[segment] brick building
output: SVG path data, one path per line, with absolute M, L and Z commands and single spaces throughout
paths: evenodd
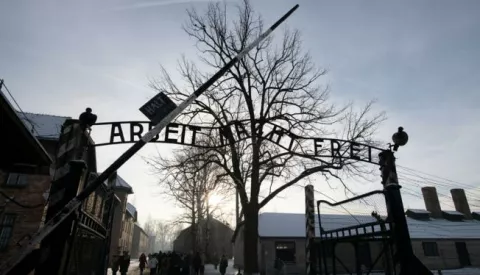
M 35 136 L 54 161 L 54 157 L 59 139 L 62 126 L 70 117 L 55 116 L 43 114 L 23 113 L 16 113 L 19 118 L 23 121 L 23 125 Z M 114 181 L 115 202 L 114 219 L 111 240 L 111 250 L 110 255 L 117 253 L 130 247 L 131 237 L 128 239 L 123 231 L 125 221 L 129 221 L 130 215 L 126 215 L 127 199 L 128 195 L 133 193 L 131 186 L 117 174 L 110 179 Z M 77 263 L 71 261 L 70 265 L 86 269 L 93 268 L 102 253 L 103 239 L 87 228 L 80 225 L 78 235 L 75 239 L 75 251 L 78 257 L 70 257 L 77 259 Z M 94 223 L 101 227 L 105 228 L 107 223 L 107 217 L 105 200 L 107 193 L 108 183 L 106 182 L 87 198 L 82 206 L 82 216 L 88 224 Z M 35 179 L 30 175 L 28 181 L 42 182 L 42 188 L 38 189 L 39 184 L 31 185 L 36 187 L 35 193 L 39 193 L 35 196 L 42 198 L 47 197 L 51 182 L 51 177 L 48 165 L 44 169 L 45 174 L 35 174 Z M 90 137 L 89 142 L 89 147 L 84 157 L 87 164 L 89 177 L 87 182 L 91 181 L 98 175 L 96 164 L 96 152 L 93 141 Z M 41 210 L 42 214 L 39 221 L 44 222 L 45 215 L 47 207 Z M 133 235 L 133 225 L 129 225 L 131 229 L 129 234 Z M 120 240 L 123 236 L 123 246 L 120 246 Z M 32 192 L 28 188 L 24 191 Z
M 150 251 L 149 243 L 150 241 L 150 237 L 136 221 L 134 225 L 134 226 L 132 242 L 131 255 L 132 258 L 139 258 L 139 256 L 143 253 L 147 256 Z
M 465 267 L 480 267 L 480 213 L 470 211 L 463 189 L 452 189 L 451 191 L 456 211 L 442 211 L 436 192 L 434 187 L 421 188 L 427 210 L 415 209 L 407 209 L 406 216 L 412 242 L 414 253 L 426 267 L 432 270 L 438 270 L 453 269 Z M 258 242 L 259 252 L 259 263 L 262 273 L 273 274 L 273 262 L 276 257 L 281 258 L 286 264 L 286 274 L 293 274 L 305 273 L 305 213 L 261 213 L 259 217 L 259 238 Z M 358 220 L 362 223 L 377 221 L 372 217 L 359 215 L 321 214 L 323 230 L 346 228 L 353 225 L 352 221 Z M 343 274 L 345 271 L 344 264 L 350 271 L 355 270 L 355 251 L 352 243 L 341 243 L 335 247 L 335 255 L 341 260 L 336 263 L 336 271 Z M 366 266 L 372 265 L 382 249 L 382 242 L 363 242 L 360 249 L 361 260 Z M 234 264 L 243 269 L 243 230 L 240 225 L 235 237 Z M 382 255 L 373 270 L 383 270 L 387 261 Z M 318 220 L 316 222 L 316 236 L 319 236 Z M 331 262 L 326 263 L 331 267 Z
M 115 208 L 115 210 L 111 235 L 110 252 L 110 262 L 114 254 L 115 255 L 120 255 L 124 251 L 131 251 L 131 240 L 133 236 L 133 217 L 136 221 L 136 211 L 130 207 L 130 211 L 127 210 L 129 203 L 127 202 L 128 198 L 128 195 L 133 194 L 133 189 L 124 179 L 117 175 L 115 186 L 115 193 L 119 200 L 119 207 Z M 132 228 L 130 233 L 128 232 L 130 227 Z
M 26 240 L 41 227 L 46 201 L 46 193 L 50 186 L 49 166 L 52 162 L 52 158 L 40 141 L 36 137 L 35 132 L 24 124 L 20 116 L 14 109 L 0 90 L 0 130 L 2 138 L 0 145 L 0 259 L 8 259 L 18 251 L 18 244 Z
M 207 227 L 207 221 L 208 223 L 209 241 L 208 246 L 203 242 L 201 242 L 200 246 L 197 250 L 201 251 L 205 251 L 205 247 L 207 247 L 208 251 L 206 251 L 207 259 L 211 257 L 219 257 L 224 254 L 230 259 L 233 255 L 233 246 L 231 242 L 233 234 L 233 230 L 227 225 L 213 218 L 211 218 L 206 220 L 200 225 L 201 231 L 205 230 Z M 178 237 L 174 240 L 173 245 L 173 250 L 183 253 L 190 253 L 192 249 L 192 240 L 191 227 L 187 227 L 187 228 L 181 231 Z

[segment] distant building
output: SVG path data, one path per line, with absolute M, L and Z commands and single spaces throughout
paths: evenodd
M 15 125 L 24 127 L 23 133 L 36 139 L 35 143 L 40 149 L 34 148 L 21 138 L 22 130 L 8 131 L 7 136 L 12 144 L 4 143 L 13 154 L 5 154 L 13 157 L 6 159 L 4 154 L 0 156 L 2 164 L 9 159 L 13 164 L 0 167 L 0 185 L 1 191 L 5 187 L 5 194 L 10 197 L 14 197 L 16 201 L 29 206 L 39 205 L 31 209 L 18 206 L 16 211 L 11 202 L 7 202 L 3 208 L 0 203 L 0 258 L 5 259 L 19 248 L 18 244 L 24 242 L 43 225 L 47 213 L 49 192 L 53 175 L 55 171 L 39 159 L 35 162 L 19 159 L 25 153 L 33 156 L 38 155 L 38 150 L 45 152 L 51 163 L 55 162 L 62 126 L 70 117 L 20 112 L 15 112 L 11 106 L 9 110 L 3 108 L 8 104 L 2 94 L 1 100 L 2 116 L 2 123 L 8 118 L 16 118 L 9 127 Z M 79 218 L 79 222 L 73 244 L 73 254 L 68 264 L 69 272 L 85 272 L 98 271 L 102 263 L 101 256 L 103 252 L 103 233 L 99 233 L 95 228 L 105 230 L 108 216 L 105 207 L 107 184 L 105 183 L 87 198 L 83 203 Z M 93 140 L 88 137 L 88 148 L 81 157 L 87 165 L 87 172 L 88 178 L 84 184 L 88 184 L 97 174 L 96 161 L 96 153 Z M 79 185 L 79 190 L 84 187 Z M 7 110 L 4 116 L 3 110 Z M 15 148 L 19 145 L 23 148 Z
M 153 253 L 158 252 L 156 246 L 156 236 L 149 236 L 149 238 L 148 253 Z
M 149 252 L 150 254 L 149 241 L 149 235 L 142 229 L 140 225 L 136 222 L 134 225 L 133 235 L 132 242 L 131 257 L 134 258 L 139 258 L 139 256 L 144 252 L 147 256 Z
M 434 188 L 422 189 L 427 210 L 407 209 L 406 216 L 413 248 L 415 254 L 426 267 L 432 270 L 461 268 L 471 266 L 480 267 L 480 213 L 470 212 L 467 201 L 461 189 L 451 189 L 456 211 L 442 211 Z M 276 257 L 281 258 L 286 264 L 286 274 L 297 274 L 305 271 L 305 213 L 263 213 L 259 215 L 258 238 L 259 247 L 258 254 L 261 273 L 273 273 L 273 264 Z M 377 221 L 372 217 L 367 215 L 353 215 L 321 214 L 322 227 L 326 230 L 346 228 L 352 226 L 352 221 L 371 222 Z M 336 272 L 345 273 L 345 266 L 351 271 L 355 269 L 355 252 L 352 244 L 347 242 L 338 245 L 335 249 L 335 255 L 340 259 L 336 265 Z M 372 265 L 382 248 L 382 242 L 365 242 L 359 247 L 361 257 L 360 261 L 366 266 Z M 244 236 L 242 224 L 240 225 L 234 238 L 235 243 L 234 264 L 238 267 L 243 269 L 243 244 Z M 377 270 L 383 270 L 386 259 L 382 256 L 375 266 Z M 319 224 L 316 220 L 316 236 L 319 237 Z M 329 259 L 328 266 L 332 265 Z M 341 230 L 338 236 L 342 236 Z
M 47 192 L 50 187 L 51 178 L 48 170 L 53 160 L 53 151 L 47 151 L 35 131 L 28 127 L 22 122 L 21 115 L 17 113 L 0 90 L 0 133 L 2 140 L 0 147 L 0 259 L 6 260 L 18 252 L 19 247 L 17 244 L 26 242 L 42 225 L 42 218 L 47 204 Z M 7 198 L 13 198 L 16 202 L 28 207 L 21 207 Z
M 233 230 L 227 225 L 213 218 L 204 221 L 204 223 L 200 225 L 201 230 L 205 230 L 208 222 L 208 227 L 209 237 L 208 246 L 203 241 L 200 245 L 197 250 L 200 251 L 205 252 L 205 247 L 208 247 L 207 256 L 207 260 L 209 258 L 216 257 L 216 258 L 220 257 L 224 254 L 229 258 L 233 258 L 233 245 L 231 241 L 233 234 Z M 192 249 L 192 240 L 191 227 L 189 227 L 183 230 L 182 230 L 178 237 L 174 240 L 173 245 L 173 250 L 183 253 L 190 253 Z
M 124 251 L 128 251 L 130 254 L 132 251 L 132 245 L 134 229 L 134 225 L 137 220 L 137 213 L 136 209 L 132 204 L 128 203 L 127 202 L 126 210 L 122 226 L 123 230 L 122 235 L 122 239 L 124 243 L 123 249 Z
M 124 179 L 117 175 L 117 180 L 115 184 L 115 193 L 120 200 L 120 204 L 115 210 L 112 229 L 111 235 L 110 252 L 110 261 L 114 255 L 121 255 L 125 251 L 131 251 L 131 238 L 133 235 L 133 224 L 132 229 L 131 234 L 129 234 L 129 227 L 131 223 L 132 217 L 136 213 L 132 213 L 126 210 L 129 204 L 127 201 L 128 195 L 133 194 L 133 189 Z

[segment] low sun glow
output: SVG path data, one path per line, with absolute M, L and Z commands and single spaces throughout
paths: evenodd
M 222 200 L 223 199 L 219 196 L 215 194 L 213 194 L 209 196 L 209 201 L 208 199 L 209 205 L 213 206 L 217 206 Z

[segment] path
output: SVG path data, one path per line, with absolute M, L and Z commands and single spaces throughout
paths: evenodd
M 205 274 L 203 275 L 220 275 L 220 273 L 218 267 L 217 267 L 216 271 L 213 265 L 207 264 L 205 267 Z M 233 275 L 237 274 L 237 268 L 236 270 L 233 266 L 233 260 L 229 260 L 229 264 L 227 268 L 226 273 L 225 275 Z
M 128 275 L 137 275 L 139 274 L 139 270 L 138 265 L 139 267 L 139 263 L 138 259 L 132 259 L 130 262 L 129 270 L 127 274 Z M 107 272 L 107 275 L 112 275 L 112 270 L 109 268 Z M 120 275 L 120 272 L 117 272 L 117 275 Z M 148 274 L 148 272 L 144 272 L 144 274 Z

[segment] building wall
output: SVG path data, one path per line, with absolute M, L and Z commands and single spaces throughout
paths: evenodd
M 17 252 L 19 247 L 16 242 L 24 242 L 28 241 L 27 236 L 32 235 L 40 228 L 44 211 L 46 207 L 42 206 L 35 208 L 23 208 L 11 202 L 7 202 L 4 197 L 0 197 L 0 222 L 6 214 L 12 214 L 15 216 L 11 235 L 8 240 L 8 244 L 5 248 L 0 250 L 0 259 L 5 259 L 9 258 Z M 0 170 L 0 189 L 10 197 L 14 197 L 17 202 L 27 205 L 42 205 L 46 203 L 44 195 L 49 188 L 51 179 L 49 175 L 29 174 L 26 175 L 26 186 L 22 187 L 9 187 L 5 186 L 8 175 L 8 171 Z
M 244 269 L 244 255 L 243 251 L 244 245 L 244 232 L 243 228 L 240 228 L 238 233 L 233 247 L 234 267 L 238 268 L 242 270 Z M 263 262 L 263 257 L 265 254 L 264 252 L 269 250 L 264 250 L 263 251 L 261 241 L 257 242 L 258 246 L 257 250 L 258 252 L 258 262 L 260 267 L 262 266 Z
M 134 229 L 133 233 L 132 242 L 131 257 L 134 258 L 139 258 L 139 257 L 143 252 L 147 255 L 150 251 L 149 250 L 149 237 L 138 224 L 134 224 Z
M 228 258 L 233 258 L 233 244 L 231 243 L 231 239 L 233 234 L 233 230 L 229 227 L 218 220 L 212 219 L 209 223 L 209 233 L 208 254 L 211 259 L 218 258 L 223 254 Z M 188 227 L 182 231 L 178 237 L 174 241 L 173 246 L 174 250 L 183 253 L 190 253 L 192 249 L 192 235 L 190 231 L 192 227 Z M 204 251 L 206 247 L 204 241 L 198 248 L 199 251 Z M 201 227 L 201 230 L 205 230 L 205 227 Z
M 480 239 L 475 239 L 463 240 L 459 239 L 445 240 L 441 239 L 439 240 L 432 239 L 430 240 L 413 240 L 412 244 L 415 255 L 430 269 L 445 269 L 460 268 L 462 267 L 459 258 L 456 247 L 456 242 L 466 242 L 467 249 L 472 266 L 476 267 L 480 267 Z M 425 256 L 423 249 L 422 243 L 423 241 L 433 242 L 437 242 L 438 252 L 438 256 Z
M 412 240 L 413 249 L 415 254 L 426 267 L 432 270 L 439 270 L 462 268 L 457 252 L 455 242 L 462 242 L 466 243 L 471 263 L 473 267 L 480 267 L 480 239 L 468 240 L 459 240 L 429 239 L 417 240 Z M 295 242 L 295 263 L 286 263 L 286 270 L 287 274 L 299 274 L 305 272 L 305 240 L 297 238 L 262 238 L 260 242 L 260 248 L 259 252 L 260 256 L 259 264 L 261 273 L 273 274 L 273 266 L 275 258 L 275 244 L 278 242 Z M 341 243 L 336 246 L 335 253 L 348 268 L 350 272 L 354 272 L 356 263 L 354 246 L 349 243 Z M 241 233 L 235 243 L 235 264 L 242 268 L 243 264 L 243 235 Z M 422 244 L 424 242 L 436 242 L 438 249 L 438 256 L 425 256 Z M 372 263 L 382 251 L 382 242 L 370 242 L 371 259 Z M 378 263 L 375 265 L 374 270 L 384 270 L 386 265 L 386 257 L 380 256 Z M 337 272 L 341 273 L 347 271 L 341 264 L 337 262 L 335 267 Z M 327 262 L 328 269 L 332 271 L 332 263 L 329 258 Z
M 134 218 L 127 213 L 124 215 L 122 237 L 121 236 L 122 241 L 122 251 L 128 251 L 130 254 L 132 249 L 132 245 L 134 226 Z
M 110 263 L 113 256 L 121 254 L 124 246 L 123 245 L 122 232 L 123 234 L 123 223 L 124 217 L 126 210 L 127 198 L 128 194 L 124 191 L 115 191 L 116 196 L 120 199 L 120 203 L 118 205 L 115 209 L 114 215 L 111 235 L 110 252 Z

